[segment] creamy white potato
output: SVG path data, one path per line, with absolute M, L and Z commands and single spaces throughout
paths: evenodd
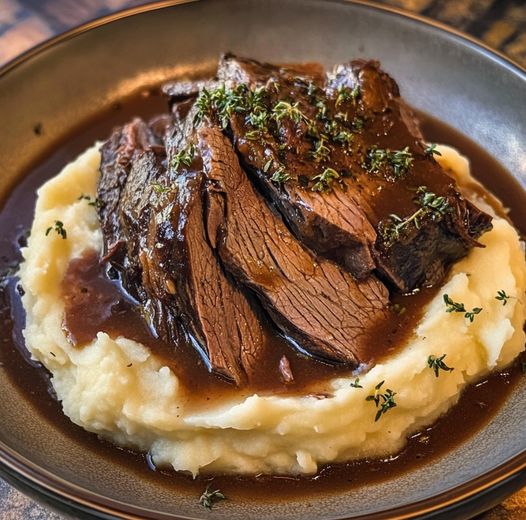
M 97 146 L 89 149 L 39 190 L 36 213 L 20 274 L 25 293 L 22 301 L 27 312 L 26 341 L 31 354 L 53 373 L 52 382 L 65 412 L 74 423 L 117 444 L 149 452 L 155 463 L 194 473 L 205 472 L 312 474 L 324 463 L 391 454 L 402 448 L 408 435 L 433 422 L 456 403 L 464 387 L 509 364 L 524 348 L 526 270 L 524 249 L 514 228 L 505 219 L 495 218 L 493 230 L 480 237 L 486 248 L 475 248 L 453 268 L 441 290 L 430 304 L 405 348 L 359 377 L 360 388 L 353 387 L 354 377 L 338 378 L 326 383 L 333 397 L 322 400 L 307 396 L 240 395 L 198 407 L 188 401 L 176 375 L 144 346 L 123 337 L 111 337 L 102 332 L 90 343 L 78 348 L 71 347 L 62 328 L 64 303 L 61 299 L 61 282 L 70 261 L 90 249 L 102 248 L 102 237 L 95 209 L 78 195 L 95 195 L 100 157 Z M 469 165 L 453 149 L 441 146 L 443 164 L 469 185 Z M 375 421 L 377 407 L 365 397 L 375 394 L 375 386 L 384 381 L 379 393 L 392 390 L 396 405 Z M 461 313 L 447 313 L 442 294 L 446 293 L 469 310 L 477 306 L 483 309 L 471 322 Z M 442 356 L 452 371 L 441 371 L 437 378 L 427 363 L 429 356 Z M 58 220 L 63 222 L 68 238 L 46 230 Z M 510 296 L 505 305 L 495 297 L 502 289 Z

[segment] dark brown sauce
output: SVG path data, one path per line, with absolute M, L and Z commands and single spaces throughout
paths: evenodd
M 194 348 L 185 342 L 176 345 L 168 344 L 155 337 L 143 318 L 139 306 L 127 297 L 117 281 L 110 281 L 104 274 L 98 253 L 92 249 L 70 263 L 62 284 L 62 290 L 65 303 L 65 313 L 63 326 L 71 342 L 76 345 L 89 344 L 101 330 L 112 337 L 124 336 L 144 344 L 177 375 L 195 405 L 223 398 L 230 394 L 236 394 L 239 398 L 239 390 L 225 380 L 209 372 L 208 368 Z M 242 389 L 242 395 L 249 395 L 255 392 L 277 394 L 296 394 L 308 392 L 319 394 L 329 392 L 325 385 L 331 378 L 360 373 L 347 367 L 324 363 L 297 351 L 275 332 L 263 317 L 262 322 L 268 347 L 255 374 L 247 387 Z M 375 330 L 370 339 L 372 344 L 370 358 L 380 359 L 378 355 L 378 344 L 382 345 L 382 357 L 388 356 L 397 350 L 411 334 L 427 302 L 436 293 L 436 289 L 425 289 L 411 296 L 395 295 L 392 300 L 398 305 L 399 312 L 392 311 L 393 319 Z M 283 355 L 287 358 L 294 381 L 286 382 L 279 368 Z
M 278 501 L 288 497 L 310 495 L 320 492 L 336 492 L 384 480 L 402 472 L 411 470 L 451 450 L 485 425 L 498 410 L 522 374 L 519 363 L 501 374 L 494 374 L 485 381 L 468 388 L 461 397 L 459 404 L 430 428 L 412 437 L 402 452 L 385 460 L 365 460 L 323 468 L 315 478 L 270 477 L 214 477 L 214 482 L 229 498 L 248 497 L 261 500 Z M 50 388 L 48 375 L 42 367 L 30 361 L 24 347 L 21 332 L 25 321 L 14 279 L 6 277 L 0 295 L 0 316 L 3 326 L 0 332 L 0 362 L 6 369 L 12 381 L 42 417 L 69 436 L 84 444 L 88 448 L 121 465 L 141 479 L 152 479 L 160 485 L 172 486 L 199 496 L 210 477 L 203 476 L 193 480 L 187 476 L 164 470 L 148 471 L 148 457 L 116 448 L 75 426 L 64 415 Z M 123 101 L 73 133 L 70 138 L 37 163 L 17 184 L 9 195 L 0 213 L 0 237 L 2 252 L 0 267 L 3 271 L 16 265 L 20 258 L 19 246 L 32 220 L 36 189 L 96 140 L 106 137 L 113 126 L 123 123 L 136 115 L 147 117 L 164 110 L 164 101 L 154 93 Z M 511 216 L 523 233 L 526 220 L 526 194 L 518 184 L 494 159 L 467 138 L 436 120 L 422 115 L 424 132 L 429 141 L 451 144 L 470 158 L 474 175 L 483 182 L 511 208 Z M 402 330 L 404 320 L 414 321 L 419 309 L 432 294 L 424 291 L 415 297 L 398 297 L 397 303 L 407 308 L 400 321 Z M 125 331 L 140 340 L 145 334 L 151 337 L 149 331 L 141 329 L 142 320 L 137 320 L 137 330 Z M 115 326 L 110 323 L 118 313 L 113 312 L 108 315 L 107 325 L 109 331 Z M 99 273 L 88 270 L 83 276 L 89 280 Z M 115 303 L 111 298 L 105 303 L 113 308 Z M 76 302 L 82 309 L 82 298 Z M 318 366 L 310 361 L 308 366 Z M 278 359 L 271 362 L 277 366 Z M 119 300 L 117 307 L 124 304 Z

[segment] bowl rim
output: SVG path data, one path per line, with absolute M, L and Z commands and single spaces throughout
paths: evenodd
M 0 474 L 12 484 L 37 491 L 50 499 L 69 506 L 75 506 L 86 512 L 101 514 L 106 518 L 121 518 L 125 519 L 148 518 L 191 520 L 188 516 L 176 516 L 131 505 L 98 494 L 61 478 L 29 460 L 0 441 Z M 434 496 L 415 502 L 353 518 L 355 520 L 408 520 L 453 508 L 484 493 L 502 486 L 516 478 L 526 476 L 526 449 L 483 474 Z M 492 48 L 477 38 L 430 18 L 395 7 L 377 3 L 370 0 L 324 0 L 334 4 L 354 4 L 366 9 L 408 19 L 417 25 L 422 25 L 449 38 L 495 62 L 515 75 L 526 84 L 526 68 L 501 52 Z M 35 56 L 54 46 L 93 29 L 110 24 L 115 21 L 148 12 L 176 6 L 200 2 L 210 2 L 214 0 L 158 0 L 151 3 L 128 8 L 91 20 L 45 40 L 11 59 L 0 67 L 0 80 L 11 71 L 29 61 Z

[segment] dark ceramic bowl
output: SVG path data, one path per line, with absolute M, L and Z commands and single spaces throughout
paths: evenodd
M 2 124 L 0 144 L 0 192 L 2 196 L 36 158 L 83 121 L 144 84 L 154 84 L 167 77 L 209 67 L 224 50 L 271 61 L 320 61 L 327 66 L 356 56 L 375 57 L 398 79 L 404 95 L 415 107 L 430 113 L 471 137 L 502 162 L 522 187 L 526 187 L 526 74 L 519 67 L 466 37 L 434 24 L 373 5 L 340 1 L 254 0 L 219 0 L 182 3 L 166 1 L 98 20 L 55 39 L 20 57 L 0 71 L 0 119 Z M 34 411 L 10 382 L 4 368 L 0 367 L 0 465 L 2 476 L 26 492 L 77 517 L 132 518 L 321 519 L 352 518 L 468 518 L 492 506 L 526 482 L 526 379 L 516 388 L 505 405 L 485 429 L 447 455 L 395 479 L 345 493 L 271 504 L 230 500 L 208 513 L 198 506 L 195 496 L 158 486 L 79 444 Z M 45 133 L 37 139 L 32 132 L 36 120 L 45 122 Z

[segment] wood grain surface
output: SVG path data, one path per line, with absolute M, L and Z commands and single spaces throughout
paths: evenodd
M 55 35 L 85 22 L 124 8 L 149 3 L 138 0 L 0 0 L 0 66 L 31 47 Z M 526 68 L 526 0 L 387 0 L 381 2 L 435 19 L 477 37 L 510 57 Z M 0 480 L 0 520 L 62 520 L 62 516 L 47 510 Z M 525 488 L 476 520 L 526 520 L 526 492 Z

